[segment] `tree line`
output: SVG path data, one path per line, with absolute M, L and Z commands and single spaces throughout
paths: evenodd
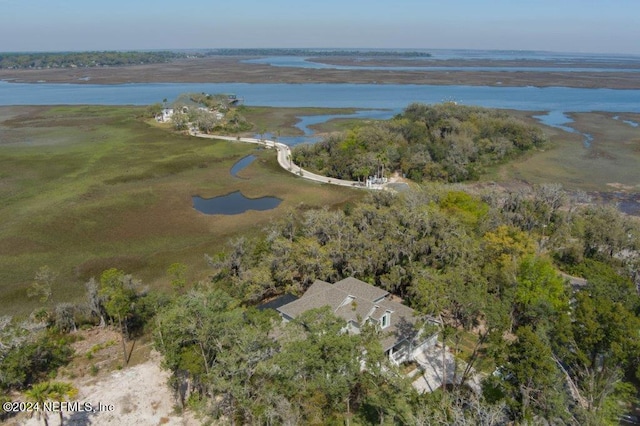
M 430 53 L 418 51 L 375 50 L 360 50 L 306 49 L 284 48 L 237 48 L 235 49 L 227 48 L 209 50 L 205 52 L 205 56 L 302 56 L 325 57 L 369 57 L 398 58 L 427 58 L 432 56 Z
M 460 186 L 429 183 L 401 194 L 375 191 L 359 202 L 332 209 L 308 209 L 303 206 L 287 212 L 257 235 L 232 238 L 221 252 L 205 257 L 212 270 L 210 280 L 188 284 L 184 265 L 172 264 L 167 271 L 173 294 L 150 291 L 127 272 L 111 268 L 86 283 L 84 303 L 51 305 L 51 289 L 57 274 L 49 268 L 38 269 L 28 293 L 43 305 L 27 319 L 0 318 L 0 392 L 3 397 L 14 391 L 48 391 L 47 377 L 70 360 L 72 332 L 82 325 L 111 326 L 121 333 L 123 367 L 128 361 L 127 342 L 146 329 L 153 333 L 156 348 L 161 352 L 180 406 L 194 407 L 205 416 L 243 424 L 397 423 L 402 424 L 500 424 L 517 423 L 614 424 L 638 391 L 640 376 L 640 226 L 636 219 L 620 214 L 614 207 L 586 203 L 584 195 L 565 193 L 559 185 L 547 184 L 508 191 L 495 188 L 473 190 Z M 325 143 L 317 157 L 304 155 L 312 148 L 298 150 L 299 162 L 326 161 L 322 166 L 361 178 L 378 170 L 401 170 L 417 180 L 465 181 L 484 167 L 544 144 L 544 136 L 536 129 L 498 112 L 447 104 L 432 107 L 416 104 L 390 121 L 356 129 Z M 400 297 L 421 315 L 439 317 L 441 345 L 453 348 L 458 365 L 452 385 L 429 394 L 417 394 L 402 370 L 389 363 L 378 344 L 381 331 L 371 326 L 355 337 L 341 333 L 345 323 L 325 309 L 311 311 L 284 326 L 274 312 L 256 310 L 257 305 L 285 293 L 302 294 L 317 279 L 332 282 L 353 276 Z M 190 94 L 192 102 L 219 102 L 217 98 Z M 480 378 L 480 392 L 467 385 L 473 377 Z M 463 351 L 463 339 L 471 341 Z
M 204 133 L 237 133 L 251 130 L 255 126 L 249 122 L 242 113 L 246 107 L 242 105 L 235 105 L 227 94 L 186 93 L 181 95 L 170 104 L 174 112 L 170 119 L 174 130 L 182 131 L 195 128 Z M 147 106 L 144 113 L 145 117 L 157 117 L 168 105 L 167 100 Z M 216 112 L 223 115 L 217 117 Z
M 187 54 L 167 51 L 148 52 L 134 51 L 97 51 L 93 52 L 46 52 L 24 53 L 0 53 L 0 69 L 23 69 L 46 68 L 68 68 L 72 67 L 87 68 L 105 66 L 119 66 L 162 63 L 169 62 L 176 59 L 186 57 Z
M 543 146 L 548 141 L 541 129 L 500 111 L 477 107 L 462 106 L 451 102 L 434 105 L 412 104 L 391 120 L 370 123 L 347 131 L 331 134 L 322 141 L 309 145 L 299 145 L 293 149 L 293 159 L 295 163 L 316 172 L 340 179 L 363 180 L 370 176 L 379 176 L 397 171 L 417 182 L 429 181 L 458 182 L 476 179 L 488 167 L 511 159 L 527 151 Z

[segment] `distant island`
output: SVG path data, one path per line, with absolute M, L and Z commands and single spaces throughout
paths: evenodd
M 401 49 L 273 48 L 201 48 L 197 49 L 145 51 L 48 52 L 0 53 L 0 81 L 27 83 L 115 84 L 134 83 L 313 83 L 455 85 L 503 87 L 552 87 L 634 89 L 640 88 L 639 72 L 640 62 L 632 58 L 611 57 L 604 61 L 599 55 L 582 55 L 569 61 L 562 55 L 533 56 L 523 58 L 519 52 L 494 54 L 489 51 L 452 51 L 446 54 L 418 49 Z M 247 58 L 292 57 L 303 58 L 311 63 L 279 64 L 276 73 L 270 60 L 246 62 Z
M 119 66 L 164 63 L 174 60 L 187 57 L 187 53 L 182 53 L 167 51 L 150 52 L 130 51 L 96 51 L 92 52 L 44 52 L 22 53 L 0 53 L 0 69 L 23 69 L 46 68 L 86 68 L 106 66 Z
M 224 48 L 222 49 L 213 49 L 206 52 L 205 56 L 303 56 L 326 57 L 377 57 L 400 58 L 427 58 L 432 56 L 430 53 L 417 51 L 387 50 L 354 50 L 332 49 L 307 49 L 285 48 L 252 48 L 232 49 Z
M 303 56 L 326 57 L 401 58 L 426 58 L 432 55 L 428 53 L 415 51 L 375 50 L 344 50 L 272 48 L 230 49 L 224 48 L 189 52 L 185 51 L 101 51 L 79 52 L 21 52 L 0 53 L 0 69 L 36 69 L 59 68 L 89 68 L 154 64 L 167 63 L 177 59 L 196 58 L 215 56 Z

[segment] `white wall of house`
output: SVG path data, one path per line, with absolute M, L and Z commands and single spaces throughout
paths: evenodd
M 403 351 L 402 344 L 390 349 L 387 353 L 387 355 L 392 363 L 398 365 L 404 362 L 414 361 L 419 355 L 427 352 L 437 345 L 438 339 L 438 334 L 436 333 L 417 345 L 419 346 L 411 347 L 407 342 L 405 348 L 407 349 Z
M 170 120 L 174 113 L 174 109 L 172 108 L 164 108 L 161 113 L 157 118 L 158 121 L 162 122 L 166 122 Z
M 436 333 L 423 342 L 418 346 L 413 349 L 411 353 L 411 358 L 414 359 L 420 354 L 425 352 L 436 346 L 438 339 L 438 334 Z

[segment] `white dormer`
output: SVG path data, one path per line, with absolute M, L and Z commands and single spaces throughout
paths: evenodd
M 350 304 L 354 303 L 355 299 L 355 297 L 351 295 L 348 295 L 342 302 L 339 306 L 340 307 Z
M 381 329 L 385 329 L 386 328 L 390 325 L 391 321 L 391 312 L 387 310 L 382 316 L 380 319 L 380 325 Z

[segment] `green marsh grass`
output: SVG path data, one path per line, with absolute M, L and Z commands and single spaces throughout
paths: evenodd
M 252 106 L 250 107 L 242 107 L 240 112 L 248 121 L 253 123 L 255 132 L 265 131 L 274 134 L 279 131 L 281 136 L 293 136 L 302 135 L 302 132 L 293 126 L 300 120 L 296 117 L 302 116 L 336 114 L 352 114 L 359 110 L 355 108 L 318 108 L 310 107 L 300 108 L 268 107 Z
M 583 133 L 590 134 L 594 139 L 585 147 L 583 136 L 577 133 L 569 133 L 556 128 L 544 127 L 552 142 L 542 151 L 528 153 L 523 157 L 497 167 L 480 180 L 502 182 L 523 181 L 534 184 L 545 183 L 561 183 L 565 189 L 574 190 L 609 192 L 621 190 L 637 193 L 640 189 L 640 127 L 634 127 L 620 120 L 612 119 L 617 114 L 592 112 L 593 113 L 573 113 L 569 116 L 576 121 L 567 125 Z M 619 114 L 621 119 L 630 120 L 637 123 L 640 118 L 640 114 Z
M 205 280 L 209 272 L 203 254 L 214 254 L 224 248 L 228 239 L 235 236 L 255 234 L 289 209 L 340 205 L 362 196 L 362 191 L 316 184 L 299 178 L 278 167 L 273 150 L 257 150 L 253 145 L 196 138 L 174 133 L 137 117 L 144 109 L 131 107 L 72 106 L 19 108 L 15 114 L 0 107 L 0 132 L 10 135 L 0 142 L 0 314 L 26 314 L 38 306 L 39 301 L 26 299 L 26 291 L 39 267 L 46 265 L 58 273 L 50 303 L 82 300 L 85 282 L 92 276 L 97 277 L 104 270 L 115 266 L 141 279 L 144 284 L 163 289 L 169 287 L 165 271 L 171 263 L 180 262 L 189 266 L 189 281 Z M 248 197 L 275 196 L 284 200 L 278 208 L 263 212 L 252 211 L 232 216 L 207 216 L 192 209 L 191 196 L 213 197 L 240 190 Z M 259 158 L 240 174 L 244 179 L 233 178 L 228 171 L 236 161 L 252 152 Z

